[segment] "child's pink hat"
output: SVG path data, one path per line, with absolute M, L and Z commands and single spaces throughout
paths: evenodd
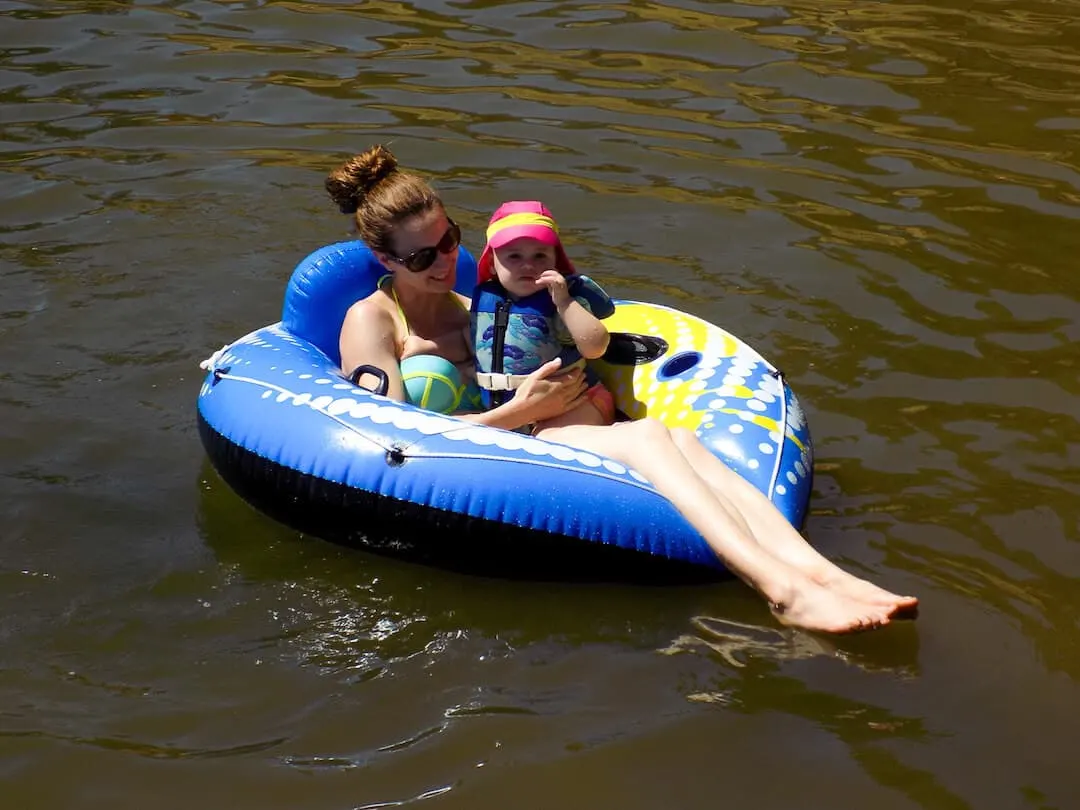
M 483 283 L 493 278 L 493 250 L 522 237 L 530 237 L 554 247 L 556 268 L 565 276 L 576 272 L 566 254 L 558 234 L 558 228 L 548 209 L 540 201 L 511 201 L 503 204 L 492 215 L 486 233 L 487 242 L 478 262 L 478 282 Z

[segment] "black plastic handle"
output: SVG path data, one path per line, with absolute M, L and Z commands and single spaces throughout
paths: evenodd
M 389 379 L 387 374 L 382 369 L 372 365 L 366 364 L 356 367 L 349 376 L 349 381 L 360 388 L 359 380 L 363 375 L 368 374 L 377 378 L 378 383 L 375 389 L 367 389 L 378 395 L 386 395 L 389 385 Z
M 618 365 L 641 365 L 652 361 L 663 355 L 669 348 L 668 343 L 661 338 L 655 336 L 621 332 L 611 332 L 608 347 L 602 359 L 608 363 Z

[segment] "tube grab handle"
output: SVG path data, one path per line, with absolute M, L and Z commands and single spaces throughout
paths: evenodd
M 371 391 L 376 394 L 381 395 L 386 395 L 389 387 L 389 378 L 385 371 L 375 366 L 367 364 L 363 364 L 356 367 L 349 376 L 349 381 L 353 384 Z M 373 376 L 378 380 L 376 387 L 372 389 L 360 385 L 359 379 L 366 374 Z

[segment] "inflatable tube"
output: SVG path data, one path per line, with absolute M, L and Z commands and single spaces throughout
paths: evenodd
M 338 335 L 347 308 L 374 290 L 382 270 L 362 242 L 345 242 L 321 248 L 299 263 L 288 285 L 281 321 L 256 330 L 220 350 L 203 365 L 208 370 L 198 396 L 198 428 L 209 459 L 225 481 L 256 508 L 300 531 L 337 541 L 448 564 L 465 558 L 494 570 L 543 558 L 570 573 L 585 561 L 658 570 L 667 564 L 718 571 L 723 567 L 706 543 L 664 497 L 634 471 L 613 460 L 520 433 L 485 427 L 397 402 L 351 384 L 339 368 Z M 692 429 L 709 449 L 766 495 L 796 528 L 803 522 L 810 492 L 813 461 L 809 431 L 797 399 L 781 374 L 749 346 L 715 325 L 674 309 L 635 301 L 616 301 L 616 313 L 605 322 L 613 334 L 612 349 L 593 365 L 615 396 L 617 408 L 629 418 L 654 417 L 670 426 Z M 475 260 L 463 249 L 459 255 L 457 290 L 469 294 L 475 281 Z

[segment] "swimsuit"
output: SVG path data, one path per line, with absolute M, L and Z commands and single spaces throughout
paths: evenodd
M 458 407 L 447 412 L 452 412 L 456 410 L 479 410 L 483 408 L 480 399 L 480 390 L 473 379 L 463 385 Z M 442 376 L 452 378 L 461 376 L 457 369 L 457 364 L 466 362 L 471 359 L 471 355 L 467 356 L 456 363 L 447 358 L 436 355 L 429 355 L 433 369 L 438 360 L 444 362 L 450 369 L 443 369 Z M 405 327 L 408 336 L 415 336 L 391 282 L 389 289 L 399 315 Z M 464 305 L 454 292 L 447 293 L 453 302 L 463 311 L 467 311 Z M 389 275 L 385 275 L 378 282 L 381 289 L 385 280 L 393 278 Z M 465 330 L 466 346 L 470 346 L 467 340 L 468 334 Z

